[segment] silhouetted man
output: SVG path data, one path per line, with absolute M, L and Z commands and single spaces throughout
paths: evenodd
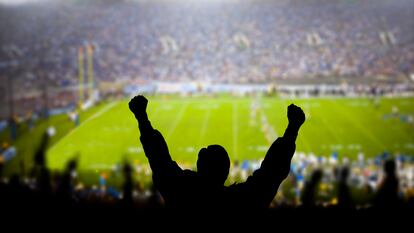
M 313 171 L 312 175 L 309 181 L 306 182 L 303 192 L 302 197 L 301 195 L 302 206 L 306 208 L 311 208 L 316 207 L 316 199 L 318 188 L 318 186 L 322 178 L 323 174 L 321 170 L 317 169 L 318 170 Z
M 167 207 L 202 209 L 227 208 L 268 208 L 276 193 L 280 184 L 289 174 L 291 159 L 295 151 L 295 142 L 299 129 L 306 119 L 302 109 L 292 104 L 288 108 L 288 117 L 289 123 L 283 137 L 278 138 L 270 147 L 259 169 L 243 183 L 236 184 L 226 187 L 224 184 L 228 176 L 230 165 L 230 159 L 225 149 L 219 145 L 211 145 L 198 151 L 197 172 L 189 170 L 183 170 L 172 160 L 166 143 L 160 132 L 152 127 L 146 113 L 147 99 L 142 96 L 136 96 L 129 103 L 129 107 L 137 119 L 141 135 L 140 139 L 145 153 L 149 161 L 153 174 L 153 182 L 163 197 Z
M 374 205 L 378 207 L 385 208 L 395 208 L 400 207 L 401 201 L 399 197 L 399 183 L 398 178 L 396 174 L 396 165 L 394 160 L 387 160 L 384 164 L 385 177 L 381 183 L 378 190 L 374 200 Z
M 337 190 L 338 192 L 338 206 L 341 208 L 345 209 L 349 209 L 353 208 L 353 202 L 351 197 L 351 193 L 349 187 L 347 183 L 349 175 L 349 168 L 345 166 L 339 171 L 338 178 Z

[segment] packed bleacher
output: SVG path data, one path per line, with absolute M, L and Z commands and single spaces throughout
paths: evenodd
M 281 80 L 310 79 L 314 77 L 326 77 L 331 81 L 345 76 L 348 81 L 378 80 L 385 79 L 397 82 L 406 82 L 414 71 L 414 21 L 413 4 L 411 0 L 385 1 L 346 1 L 313 0 L 309 1 L 251 1 L 105 1 L 59 1 L 12 6 L 0 5 L 1 47 L 0 51 L 1 83 L 4 90 L 9 89 L 7 79 L 12 78 L 14 96 L 23 105 L 40 107 L 39 99 L 48 98 L 51 106 L 63 106 L 77 98 L 73 88 L 78 85 L 78 48 L 91 45 L 94 49 L 94 73 L 99 81 L 120 82 L 133 79 L 139 83 L 159 81 L 186 82 L 195 80 L 222 83 L 266 83 Z M 48 97 L 44 97 L 44 88 L 48 89 Z

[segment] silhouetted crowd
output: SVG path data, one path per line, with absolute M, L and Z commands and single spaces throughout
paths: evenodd
M 385 154 L 372 159 L 364 159 L 362 155 L 355 161 L 349 161 L 345 158 L 341 161 L 334 156 L 329 158 L 319 157 L 297 153 L 293 159 L 289 176 L 282 184 L 270 207 L 269 211 L 294 213 L 303 211 L 342 212 L 369 212 L 379 210 L 387 210 L 412 211 L 414 207 L 414 162 L 411 157 L 399 156 L 393 158 L 389 155 Z M 34 166 L 23 175 L 17 174 L 8 177 L 2 176 L 0 180 L 0 205 L 2 209 L 21 210 L 32 210 L 39 209 L 58 212 L 63 210 L 78 211 L 130 211 L 138 213 L 165 209 L 163 199 L 151 183 L 151 170 L 147 164 L 122 164 L 116 171 L 99 174 L 99 183 L 94 185 L 86 185 L 77 177 L 77 159 L 68 161 L 64 170 L 59 172 L 50 170 L 45 164 L 45 151 L 49 136 L 45 134 L 39 148 L 34 154 Z M 237 161 L 233 162 L 226 185 L 243 181 L 257 169 L 261 161 L 246 161 Z M 122 174 L 122 185 L 112 186 L 107 184 L 108 176 L 114 172 Z M 187 163 L 180 166 L 189 168 Z

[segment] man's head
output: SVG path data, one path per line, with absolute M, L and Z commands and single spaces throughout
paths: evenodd
M 395 160 L 387 160 L 384 164 L 384 169 L 385 173 L 389 176 L 393 176 L 395 175 L 396 165 L 394 161 Z
M 198 174 L 206 181 L 210 183 L 219 185 L 223 185 L 228 176 L 230 167 L 230 160 L 228 155 L 226 151 L 222 146 L 218 145 L 211 145 L 206 148 L 202 148 L 199 152 L 198 156 L 197 167 Z

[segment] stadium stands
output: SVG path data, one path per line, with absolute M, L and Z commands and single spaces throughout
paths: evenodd
M 98 80 L 113 82 L 123 80 L 132 80 L 148 83 L 157 81 L 174 82 L 206 81 L 217 83 L 258 83 L 309 82 L 352 82 L 373 84 L 374 82 L 399 83 L 407 82 L 414 71 L 414 46 L 412 1 L 407 0 L 389 1 L 376 1 L 373 6 L 369 0 L 357 1 L 342 0 L 333 2 L 325 0 L 298 1 L 250 1 L 193 2 L 179 1 L 119 1 L 107 3 L 84 3 L 77 1 L 59 1 L 52 4 L 33 4 L 14 6 L 0 5 L 0 28 L 2 32 L 0 56 L 2 86 L 6 85 L 8 78 L 12 79 L 14 98 L 23 103 L 16 106 L 35 106 L 38 110 L 42 105 L 42 99 L 55 100 L 47 104 L 51 107 L 61 107 L 77 100 L 76 88 L 79 84 L 77 56 L 78 48 L 92 45 L 94 49 L 94 73 Z M 49 96 L 44 97 L 45 87 Z

